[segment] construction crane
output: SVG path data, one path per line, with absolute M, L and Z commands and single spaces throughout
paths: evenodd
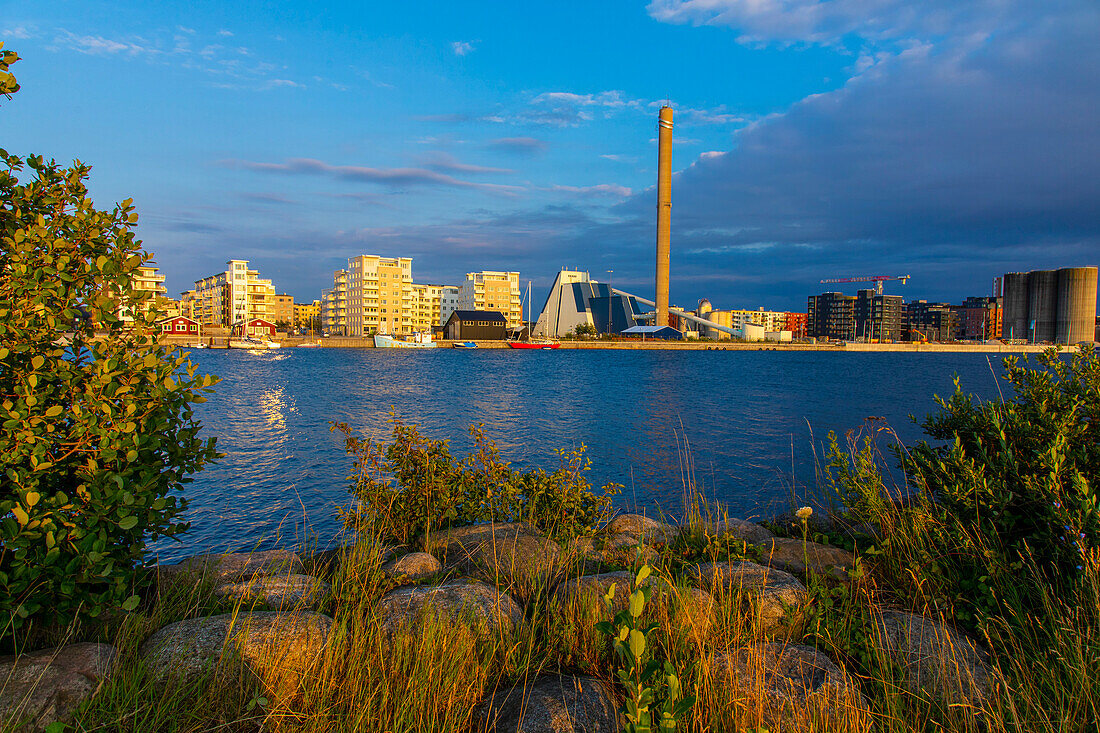
M 899 281 L 904 285 L 910 279 L 911 275 L 889 276 L 880 275 L 875 276 L 829 279 L 822 279 L 820 283 L 846 283 L 869 282 L 875 283 L 876 291 L 878 295 L 883 295 L 883 282 L 888 281 Z

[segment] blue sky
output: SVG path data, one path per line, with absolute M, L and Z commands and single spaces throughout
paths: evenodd
M 672 300 L 689 307 L 706 295 L 720 307 L 802 308 L 822 277 L 912 273 L 910 284 L 893 289 L 909 297 L 952 301 L 988 292 L 991 277 L 1005 271 L 1100 263 L 1100 47 L 1100 6 L 1093 2 L 830 0 L 682 0 L 521 3 L 23 2 L 0 2 L 0 39 L 24 59 L 13 68 L 24 89 L 0 109 L 0 141 L 11 152 L 35 152 L 94 165 L 91 188 L 100 207 L 133 196 L 142 218 L 138 231 L 176 294 L 232 257 L 244 257 L 300 301 L 315 298 L 349 256 L 364 253 L 413 256 L 416 281 L 455 283 L 470 269 L 518 270 L 540 290 L 562 265 L 581 267 L 643 296 L 652 293 L 656 111 L 667 98 L 676 110 L 673 206 Z

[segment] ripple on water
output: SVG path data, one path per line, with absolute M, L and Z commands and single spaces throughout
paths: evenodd
M 826 432 L 858 428 L 869 415 L 884 416 L 905 440 L 916 440 L 920 430 L 906 420 L 909 413 L 924 415 L 932 406 L 932 393 L 951 394 L 953 374 L 959 373 L 966 389 L 989 399 L 997 392 L 984 354 L 886 354 L 882 353 L 587 351 L 286 349 L 268 352 L 209 350 L 191 352 L 200 369 L 223 377 L 209 401 L 196 407 L 206 435 L 215 435 L 226 458 L 198 475 L 186 488 L 192 529 L 179 541 L 162 541 L 152 549 L 167 561 L 198 552 L 294 544 L 315 537 L 323 544 L 332 542 L 339 530 L 334 507 L 347 501 L 346 477 L 351 467 L 338 433 L 330 432 L 329 421 L 345 421 L 362 434 L 386 437 L 391 409 L 433 438 L 450 438 L 452 451 L 462 456 L 471 446 L 467 426 L 480 423 L 517 468 L 557 466 L 556 448 L 588 447 L 592 484 L 614 481 L 625 485 L 619 504 L 677 510 L 685 479 L 683 455 L 690 453 L 694 483 L 707 495 L 725 503 L 735 515 L 748 516 L 790 496 L 792 459 L 799 484 L 813 483 L 814 471 L 810 427 L 820 456 Z

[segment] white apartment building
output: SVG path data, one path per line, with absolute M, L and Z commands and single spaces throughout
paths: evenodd
M 518 272 L 484 271 L 466 274 L 466 280 L 461 288 L 459 310 L 485 310 L 499 312 L 505 316 L 509 328 L 521 328 L 523 319 Z
M 440 309 L 441 292 L 445 286 L 429 284 L 417 284 L 413 283 L 411 289 L 410 306 L 407 318 L 414 332 L 431 333 L 433 327 L 436 323 Z
M 270 279 L 261 279 L 257 270 L 249 269 L 247 260 L 229 260 L 226 272 L 219 272 L 195 282 L 195 288 L 182 294 L 181 299 L 193 319 L 206 326 L 217 326 L 229 328 L 255 318 L 261 318 L 274 323 L 274 307 L 275 289 Z
M 445 325 L 451 314 L 460 308 L 462 296 L 462 286 L 442 286 L 440 290 L 440 296 L 438 316 L 438 325 Z

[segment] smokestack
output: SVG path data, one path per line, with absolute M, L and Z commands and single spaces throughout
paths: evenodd
M 669 276 L 670 242 L 671 186 L 671 168 L 673 113 L 672 107 L 667 105 L 660 108 L 659 115 L 658 147 L 657 221 L 655 295 L 656 312 L 654 326 L 669 326 Z

